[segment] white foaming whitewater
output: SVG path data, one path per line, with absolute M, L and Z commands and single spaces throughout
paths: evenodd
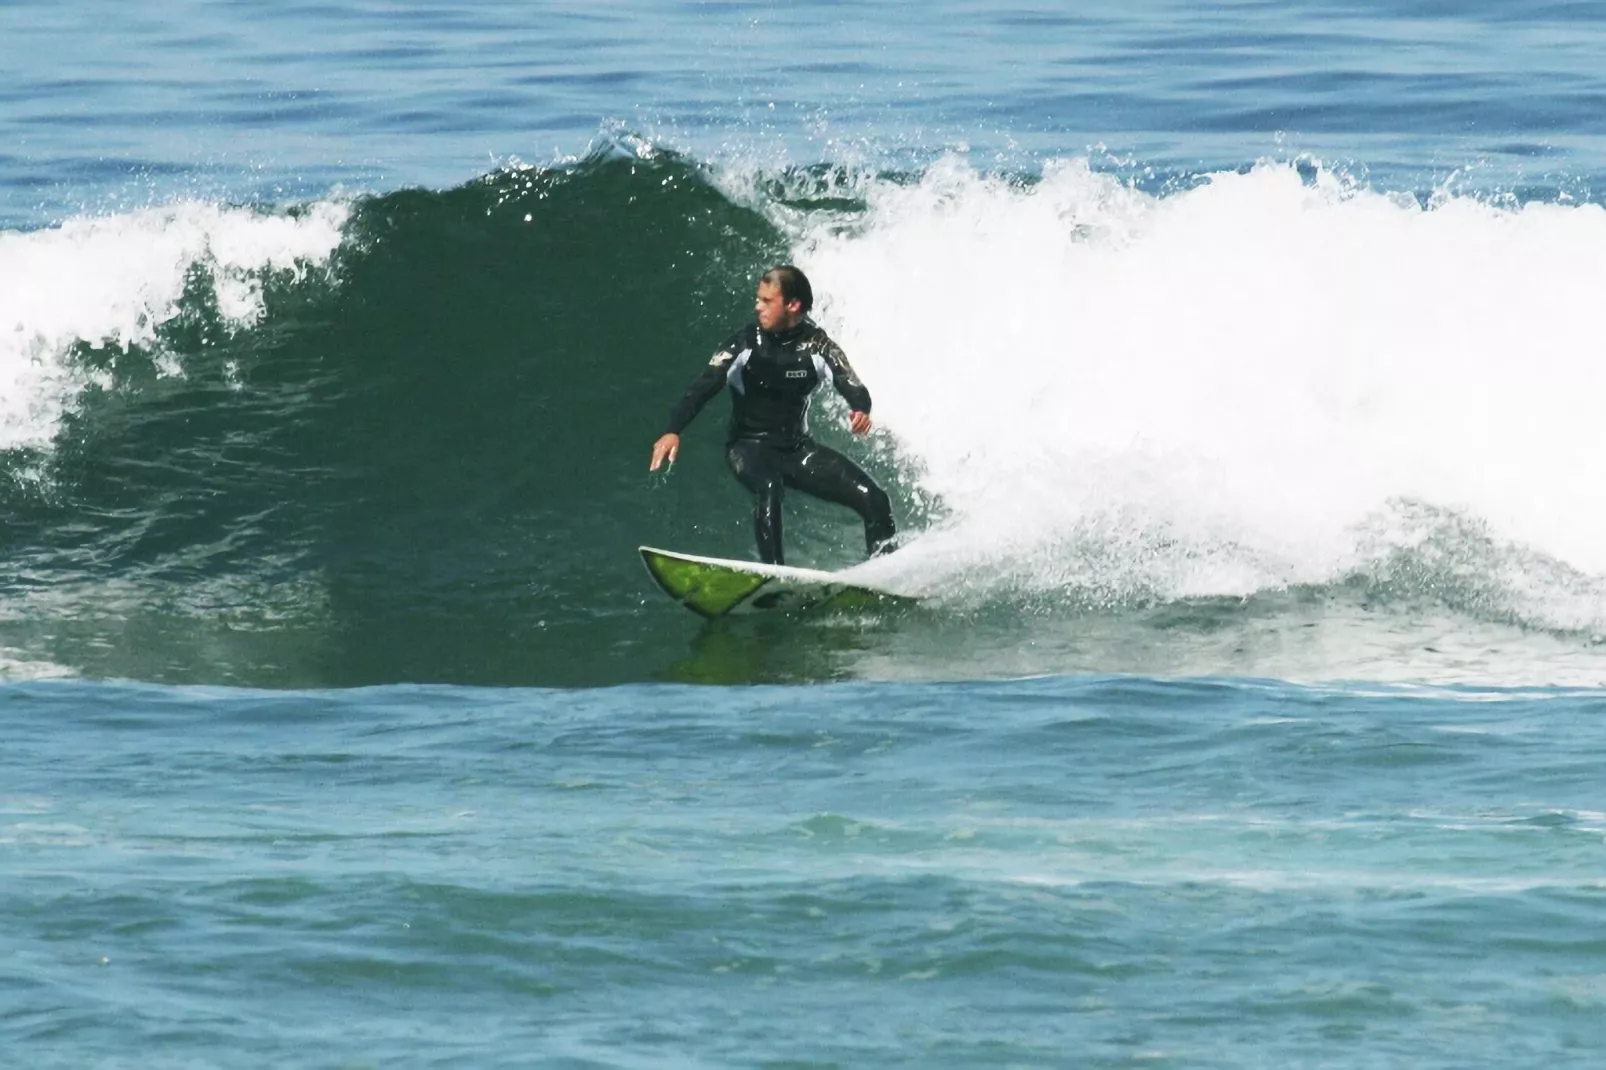
M 943 519 L 899 556 L 867 566 L 933 590 L 997 588 L 1172 597 L 1235 595 L 1339 580 L 1408 556 L 1420 572 L 1445 569 L 1508 617 L 1550 627 L 1600 630 L 1606 618 L 1606 452 L 1599 409 L 1606 394 L 1606 330 L 1598 295 L 1606 291 L 1606 212 L 1596 205 L 1507 205 L 1445 194 L 1430 202 L 1355 188 L 1324 171 L 1309 180 L 1287 163 L 1216 175 L 1188 190 L 1150 197 L 1074 161 L 1047 168 L 1039 183 L 1007 183 L 948 161 L 912 185 L 874 184 L 863 224 L 843 233 L 836 220 L 803 237 L 796 254 L 824 294 L 819 317 L 842 342 L 877 396 L 876 414 L 923 489 L 941 502 Z
M 77 218 L 53 229 L 30 232 L 0 232 L 0 449 L 49 448 L 66 413 L 94 376 L 71 358 L 73 346 L 153 347 L 161 325 L 175 317 L 193 269 L 205 269 L 221 317 L 234 327 L 253 325 L 263 312 L 262 279 L 269 272 L 302 271 L 325 264 L 340 243 L 348 212 L 345 204 L 320 203 L 292 217 L 200 203 L 185 203 L 110 216 Z

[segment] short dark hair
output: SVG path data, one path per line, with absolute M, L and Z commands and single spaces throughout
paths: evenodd
M 780 264 L 772 267 L 762 276 L 762 281 L 778 286 L 784 303 L 789 303 L 794 299 L 799 301 L 803 312 L 807 313 L 811 310 L 813 302 L 812 287 L 805 274 L 795 266 L 788 264 Z

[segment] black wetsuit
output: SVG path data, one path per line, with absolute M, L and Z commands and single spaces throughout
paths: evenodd
M 784 563 L 781 504 L 786 486 L 853 509 L 864 521 L 867 550 L 871 555 L 891 549 L 895 529 L 888 497 L 868 474 L 840 453 L 813 441 L 808 435 L 807 416 L 811 395 L 827 378 L 855 411 L 870 413 L 871 395 L 855 374 L 840 349 L 814 322 L 806 320 L 787 332 L 768 332 L 751 323 L 731 336 L 669 414 L 668 432 L 679 435 L 706 403 L 727 384 L 732 388 L 733 406 L 727 441 L 727 459 L 738 480 L 755 494 L 755 525 L 760 559 L 770 563 Z

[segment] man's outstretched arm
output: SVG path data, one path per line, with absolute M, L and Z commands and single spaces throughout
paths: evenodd
M 716 352 L 708 364 L 670 411 L 666 432 L 655 441 L 652 451 L 649 470 L 656 471 L 667 461 L 671 466 L 678 455 L 680 434 L 702 409 L 725 385 L 730 364 L 735 359 L 736 347 L 742 337 L 740 332 Z

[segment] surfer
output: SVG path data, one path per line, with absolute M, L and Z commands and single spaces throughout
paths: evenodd
M 681 433 L 703 406 L 727 384 L 732 388 L 732 414 L 727 437 L 727 460 L 738 481 L 755 495 L 754 516 L 759 556 L 765 563 L 784 564 L 781 502 L 788 487 L 855 510 L 864 522 L 867 551 L 872 556 L 892 550 L 895 530 L 889 498 L 870 476 L 842 454 L 810 439 L 806 417 L 812 392 L 828 379 L 850 406 L 850 430 L 861 437 L 871 429 L 871 397 L 837 345 L 808 316 L 813 302 L 811 285 L 802 271 L 791 265 L 777 265 L 765 273 L 757 285 L 755 321 L 733 333 L 671 411 L 666 432 L 653 444 L 650 465 L 652 472 L 677 458 Z

